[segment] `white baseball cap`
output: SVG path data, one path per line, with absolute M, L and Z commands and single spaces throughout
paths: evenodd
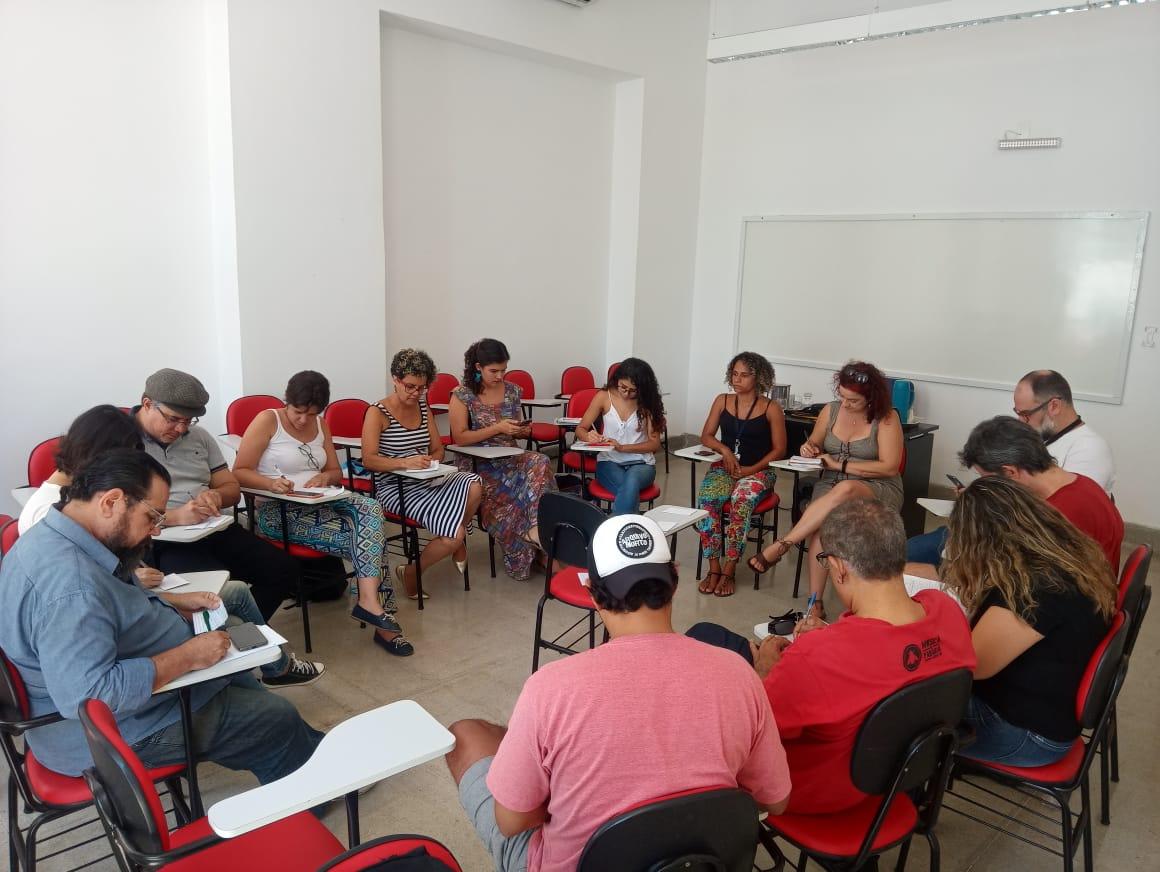
M 669 568 L 671 553 L 663 532 L 655 521 L 644 516 L 627 514 L 613 517 L 600 524 L 591 541 L 589 556 L 589 574 L 614 596 L 624 598 L 638 581 L 649 579 L 671 582 L 672 578 Z

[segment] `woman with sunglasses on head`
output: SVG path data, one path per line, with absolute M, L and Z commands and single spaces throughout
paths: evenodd
M 640 503 L 640 492 L 655 481 L 656 465 L 655 452 L 661 449 L 661 435 L 664 430 L 664 408 L 657 379 L 650 365 L 639 358 L 629 357 L 616 366 L 603 390 L 595 395 L 576 430 L 576 438 L 591 443 L 610 444 L 612 449 L 597 456 L 595 476 L 598 482 L 616 496 L 612 506 L 612 515 L 638 513 Z M 594 424 L 598 418 L 602 420 L 602 430 L 598 432 Z
M 482 520 L 484 528 L 500 543 L 506 573 L 515 580 L 526 581 L 539 546 L 538 513 L 540 498 L 554 483 L 550 462 L 546 456 L 537 452 L 525 451 L 518 455 L 476 462 L 475 467 L 483 482 Z M 471 345 L 465 353 L 462 384 L 452 392 L 449 411 L 451 436 L 456 445 L 517 447 L 517 441 L 528 437 L 530 424 L 523 419 L 520 387 L 504 379 L 510 357 L 506 346 L 498 340 L 486 338 Z M 463 469 L 472 469 L 471 458 L 459 457 L 456 462 Z
M 971 615 L 972 639 L 977 658 L 972 694 L 965 720 L 974 730 L 975 741 L 960 751 L 963 756 L 1015 766 L 1042 766 L 1058 761 L 1068 753 L 1080 733 L 1074 702 L 1090 659 L 1107 632 L 1116 608 L 1117 584 L 1111 567 L 1098 543 L 1080 531 L 1055 508 L 1024 486 L 1000 475 L 986 475 L 973 482 L 960 494 L 949 520 L 949 538 L 941 568 L 943 580 Z
M 444 460 L 444 445 L 424 395 L 437 373 L 433 359 L 423 350 L 406 348 L 396 353 L 389 366 L 395 391 L 367 409 L 362 436 L 362 464 L 374 474 L 376 497 L 387 512 L 415 520 L 430 532 L 431 539 L 420 554 L 418 566 L 424 573 L 450 555 L 462 575 L 467 567 L 466 537 L 482 496 L 482 486 L 479 476 L 466 472 L 424 480 L 384 474 L 398 470 L 421 470 Z M 396 567 L 396 577 L 402 581 L 408 598 L 417 599 L 417 573 L 414 564 Z
M 799 544 L 808 542 L 810 556 L 814 558 L 821 549 L 816 535 L 823 521 L 836 506 L 853 499 L 874 498 L 897 510 L 902 508 L 903 492 L 900 470 L 903 454 L 903 434 L 900 420 L 892 405 L 884 375 L 872 364 L 854 360 L 833 376 L 836 399 L 823 408 L 806 443 L 800 449 L 801 456 L 821 459 L 823 472 L 814 486 L 812 498 L 797 524 L 787 534 L 750 559 L 749 564 L 754 571 L 765 572 Z M 822 601 L 828 574 L 826 566 L 811 559 L 808 563 L 811 595 L 816 593 L 815 614 L 824 619 L 825 611 Z
M 725 597 L 735 594 L 735 567 L 744 550 L 753 510 L 763 495 L 774 487 L 775 476 L 768 463 L 785 455 L 786 445 L 784 414 L 779 404 L 768 398 L 775 379 L 773 367 L 764 356 L 751 352 L 741 352 L 731 360 L 725 374 L 725 383 L 732 388 L 732 393 L 720 394 L 715 398 L 701 433 L 701 445 L 721 455 L 721 460 L 713 464 L 702 480 L 697 498 L 698 506 L 710 514 L 697 525 L 703 557 L 708 560 L 709 569 L 698 588 L 699 593 Z M 723 505 L 728 501 L 731 506 L 728 523 L 722 524 Z
M 329 429 L 320 415 L 329 403 L 329 381 L 318 372 L 302 371 L 289 378 L 284 397 L 285 407 L 258 413 L 242 437 L 233 471 L 241 486 L 284 494 L 294 489 L 342 486 L 343 475 Z M 358 598 L 350 617 L 375 627 L 374 642 L 395 656 L 409 656 L 414 650 L 397 623 L 394 591 L 385 569 L 385 536 L 383 508 L 372 498 L 352 492 L 343 499 L 315 505 L 285 504 L 289 541 L 352 561 L 357 578 Z M 282 538 L 282 513 L 277 500 L 257 500 L 254 524 L 263 537 L 280 542 Z

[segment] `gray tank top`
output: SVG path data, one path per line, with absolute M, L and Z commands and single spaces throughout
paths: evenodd
M 829 420 L 826 434 L 823 443 L 823 451 L 840 461 L 846 459 L 854 461 L 879 461 L 878 426 L 878 420 L 872 421 L 870 434 L 866 437 L 848 442 L 844 442 L 834 435 L 833 430 L 840 405 L 839 400 L 829 404 Z M 876 479 L 886 485 L 902 489 L 901 476 L 896 476 L 884 479 Z M 853 479 L 864 478 L 851 470 L 845 477 Z

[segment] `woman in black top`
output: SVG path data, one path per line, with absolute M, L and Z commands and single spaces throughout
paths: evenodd
M 1014 481 L 993 475 L 979 478 L 960 495 L 949 522 L 949 537 L 942 566 L 944 581 L 958 596 L 972 617 L 972 637 L 978 660 L 967 722 L 975 729 L 976 741 L 961 752 L 966 756 L 1016 766 L 1042 766 L 1063 758 L 1080 733 L 1075 704 L 1078 688 L 1091 656 L 1106 634 L 1115 609 L 1116 581 L 1101 547 L 1075 527 L 1054 508 Z
M 697 524 L 703 556 L 709 560 L 709 570 L 697 589 L 703 594 L 730 596 L 735 592 L 735 567 L 744 549 L 752 512 L 760 498 L 774 486 L 775 477 L 768 463 L 784 456 L 787 443 L 783 410 L 767 396 L 774 384 L 774 371 L 769 361 L 757 353 L 743 352 L 734 357 L 726 371 L 725 383 L 733 389 L 732 394 L 720 394 L 715 398 L 701 434 L 701 445 L 721 455 L 721 460 L 713 464 L 702 481 L 698 495 L 698 505 L 709 512 L 709 516 Z M 729 518 L 723 529 L 721 523 L 722 507 L 727 500 L 732 503 Z

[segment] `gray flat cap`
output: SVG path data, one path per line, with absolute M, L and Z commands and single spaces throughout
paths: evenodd
M 199 417 L 205 414 L 209 395 L 202 383 L 192 375 L 174 369 L 164 368 L 150 375 L 146 381 L 143 394 L 152 400 L 164 404 L 178 414 L 189 417 Z

